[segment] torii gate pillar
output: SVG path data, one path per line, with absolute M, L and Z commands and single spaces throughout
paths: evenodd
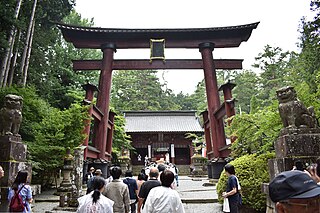
M 207 98 L 208 106 L 208 116 L 210 123 L 210 128 L 211 146 L 213 149 L 213 155 L 215 159 L 221 157 L 219 151 L 219 147 L 225 146 L 225 139 L 224 128 L 222 119 L 217 119 L 215 116 L 215 112 L 220 108 L 220 102 L 218 89 L 216 73 L 212 52 L 214 49 L 214 43 L 209 42 L 199 43 L 199 50 L 201 53 L 203 62 L 204 76 L 205 81 Z M 212 153 L 208 153 L 208 155 L 212 155 Z
M 107 140 L 109 113 L 109 108 L 111 88 L 112 78 L 112 68 L 114 52 L 116 51 L 116 46 L 112 43 L 107 43 L 100 46 L 103 53 L 102 67 L 100 75 L 99 84 L 99 91 L 97 99 L 97 107 L 102 111 L 103 115 L 102 119 L 97 128 L 95 129 L 96 133 L 96 144 L 99 144 L 100 149 L 99 158 L 102 159 L 106 159 L 106 151 L 109 156 L 108 158 L 111 159 L 111 150 L 106 150 L 106 148 L 110 149 L 111 145 L 107 145 Z

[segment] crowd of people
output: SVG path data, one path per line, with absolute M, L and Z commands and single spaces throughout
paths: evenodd
M 179 195 L 175 188 L 175 173 L 171 170 L 169 165 L 161 164 L 157 165 L 151 165 L 147 168 L 142 169 L 136 180 L 133 176 L 132 171 L 129 170 L 124 173 L 125 178 L 121 178 L 122 172 L 120 166 L 112 166 L 110 169 L 111 176 L 106 179 L 102 177 L 102 170 L 91 167 L 85 176 L 85 180 L 89 189 L 86 195 L 78 198 L 79 206 L 77 210 L 78 213 L 98 213 L 102 212 L 119 213 L 161 213 L 165 212 L 180 213 L 184 213 L 184 208 Z M 293 170 L 280 173 L 269 183 L 269 194 L 270 198 L 275 204 L 276 211 L 280 213 L 293 213 L 298 212 L 311 213 L 320 212 L 320 170 L 315 163 L 305 168 L 301 167 L 299 163 L 296 163 Z M 240 183 L 236 175 L 234 166 L 230 164 L 226 164 L 224 169 L 228 177 L 226 191 L 221 194 L 228 205 L 224 205 L 224 212 L 238 213 L 242 201 L 241 188 Z M 9 189 L 8 197 L 9 203 L 12 202 L 13 197 L 19 194 L 23 202 L 23 213 L 32 213 L 31 204 L 33 200 L 31 187 L 28 183 L 28 172 L 22 169 L 18 173 L 12 185 Z M 0 165 L 0 178 L 4 177 L 4 170 Z
M 163 212 L 184 213 L 184 209 L 179 195 L 175 189 L 178 178 L 177 177 L 177 171 L 172 164 L 159 164 L 151 164 L 141 170 L 136 180 L 134 177 L 131 170 L 126 171 L 123 179 L 121 178 L 122 172 L 121 168 L 118 166 L 112 166 L 110 169 L 111 178 L 105 179 L 101 177 L 100 169 L 95 170 L 92 166 L 85 176 L 85 180 L 88 188 L 87 195 L 83 196 L 78 199 L 79 205 L 77 212 L 82 213 L 93 212 L 136 213 Z M 102 180 L 104 184 L 101 184 Z

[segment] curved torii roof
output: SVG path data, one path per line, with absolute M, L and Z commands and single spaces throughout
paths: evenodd
M 198 48 L 200 43 L 207 42 L 211 42 L 215 44 L 215 48 L 237 47 L 244 41 L 248 40 L 252 32 L 252 30 L 257 28 L 259 22 L 249 24 L 223 27 L 203 28 L 154 29 L 135 29 L 101 28 L 86 27 L 76 26 L 59 23 L 57 25 L 67 42 L 72 42 L 76 48 L 85 48 L 100 49 L 101 45 L 107 43 L 114 43 L 118 49 L 137 48 L 150 48 L 150 39 L 165 39 L 165 44 L 166 48 Z

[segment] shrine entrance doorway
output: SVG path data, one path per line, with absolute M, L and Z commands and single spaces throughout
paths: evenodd
M 235 85 L 231 83 L 227 83 L 218 87 L 216 73 L 216 69 L 242 69 L 242 59 L 213 59 L 213 50 L 216 48 L 224 48 L 239 47 L 241 43 L 248 40 L 253 30 L 257 28 L 259 22 L 250 24 L 224 27 L 205 28 L 163 29 L 119 29 L 97 28 L 74 26 L 63 24 L 57 25 L 66 41 L 71 42 L 77 48 L 101 49 L 103 53 L 103 60 L 81 60 L 73 61 L 73 66 L 74 70 L 101 70 L 98 89 L 90 85 L 85 85 L 86 92 L 86 102 L 91 103 L 94 91 L 98 91 L 97 104 L 90 109 L 89 113 L 96 121 L 93 130 L 95 136 L 93 140 L 94 147 L 88 145 L 88 138 L 83 142 L 86 147 L 84 159 L 91 158 L 106 162 L 111 160 L 113 121 L 114 114 L 109 112 L 110 95 L 113 70 L 148 70 L 171 69 L 199 69 L 204 71 L 204 75 L 208 106 L 208 111 L 203 113 L 205 122 L 204 126 L 208 159 L 222 159 L 229 156 L 230 151 L 227 148 L 225 135 L 223 118 L 235 115 L 234 102 L 231 91 Z M 142 60 L 114 60 L 114 55 L 117 49 L 136 49 L 139 48 L 151 48 L 151 54 L 150 59 Z M 165 48 L 184 48 L 197 49 L 200 53 L 202 59 L 164 59 L 164 53 Z M 221 105 L 219 97 L 219 91 L 223 91 L 224 101 Z M 89 135 L 90 129 L 90 125 L 86 125 L 85 133 Z

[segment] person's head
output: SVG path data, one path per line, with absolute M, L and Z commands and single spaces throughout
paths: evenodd
M 127 170 L 125 173 L 125 177 L 133 177 L 133 175 L 131 170 Z
M 95 169 L 94 167 L 91 167 L 89 170 L 90 173 L 94 173 Z
M 166 187 L 170 187 L 171 185 L 174 180 L 174 176 L 173 172 L 172 172 L 169 170 L 165 170 L 161 173 L 160 177 L 161 185 Z
M 104 190 L 105 183 L 105 179 L 101 177 L 98 176 L 93 179 L 93 187 L 94 191 L 92 195 L 93 201 L 93 203 L 96 203 L 98 199 L 99 200 L 101 192 Z
M 157 179 L 159 175 L 159 171 L 158 168 L 154 167 L 151 167 L 150 170 L 149 174 L 150 178 L 155 179 Z
M 122 171 L 120 167 L 118 166 L 114 166 L 110 168 L 110 173 L 113 179 L 119 179 L 122 173 Z
M 145 180 L 146 176 L 145 178 L 146 174 L 142 173 L 139 173 L 137 179 L 140 180 Z
M 159 172 L 163 172 L 166 168 L 166 166 L 162 163 L 158 165 L 158 168 Z
M 303 163 L 299 160 L 297 160 L 297 162 L 296 160 L 294 164 L 296 168 L 296 170 L 303 171 L 304 171 L 304 167 Z
M 225 172 L 226 171 L 228 175 L 235 175 L 235 170 L 234 166 L 230 164 L 226 164 L 224 168 L 225 168 Z
M 320 212 L 320 188 L 317 184 L 309 175 L 304 172 L 297 170 L 283 172 L 276 176 L 269 184 L 269 195 L 271 200 L 276 203 L 276 208 L 278 211 L 278 213 L 296 213 L 300 212 L 309 213 Z
M 4 175 L 4 171 L 2 166 L 0 166 L 0 177 L 1 179 Z
M 25 183 L 27 182 L 28 174 L 28 172 L 24 170 L 20 170 L 22 171 L 19 171 L 17 175 L 13 184 L 13 188 L 16 189 L 17 189 L 20 184 Z
M 94 174 L 96 175 L 94 176 L 101 176 L 102 174 L 102 173 L 101 169 L 97 169 Z

